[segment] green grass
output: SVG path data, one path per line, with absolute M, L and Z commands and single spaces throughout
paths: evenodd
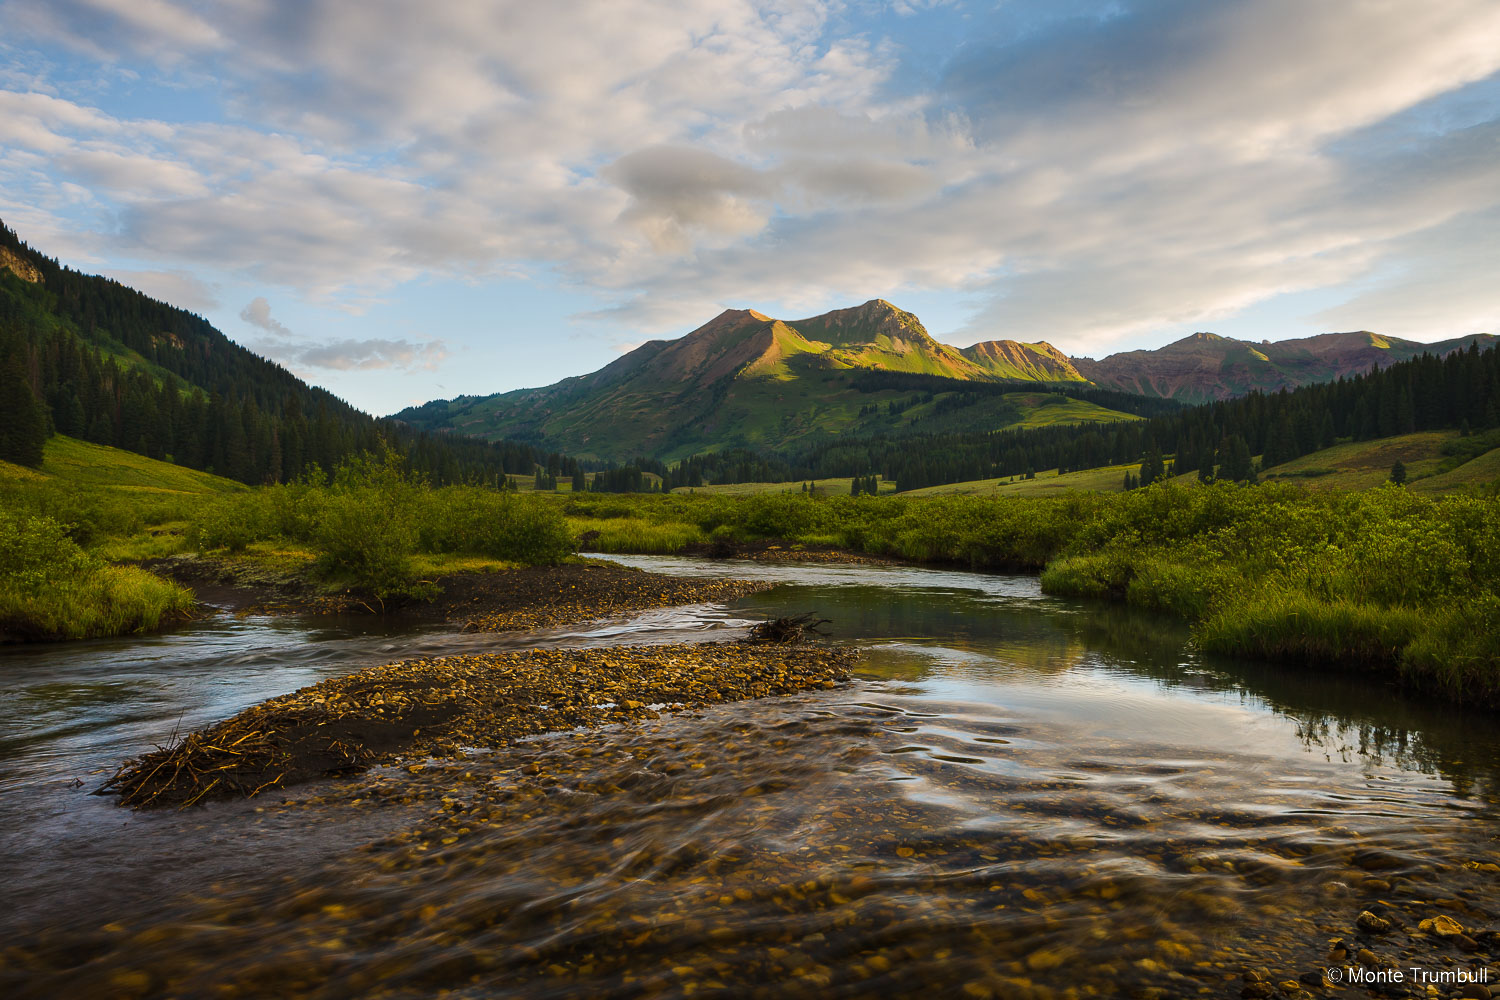
M 911 491 L 903 495 L 916 497 L 927 496 L 989 496 L 1008 495 L 1033 497 L 1056 495 L 1073 491 L 1108 492 L 1122 492 L 1125 473 L 1139 474 L 1139 462 L 1063 474 L 1054 469 L 1039 471 L 1034 479 L 1028 480 L 1018 476 L 941 485 Z
M 1478 486 L 1486 486 L 1500 482 L 1500 447 L 1484 453 L 1446 472 L 1440 471 L 1426 477 L 1409 481 L 1409 489 L 1421 493 L 1440 493 L 1466 489 Z
M 62 483 L 127 491 L 193 494 L 216 494 L 248 491 L 249 487 L 227 479 L 118 449 L 54 434 L 46 443 L 43 462 L 39 470 L 32 470 L 0 461 L 0 480 L 33 481 L 39 477 Z
M 105 566 L 81 578 L 56 582 L 44 593 L 21 593 L 0 585 L 0 632 L 31 639 L 75 639 L 111 636 L 156 630 L 169 619 L 185 615 L 193 605 L 192 591 L 134 566 Z
M 709 536 L 697 525 L 676 521 L 654 523 L 629 517 L 600 519 L 569 518 L 568 523 L 575 536 L 582 539 L 581 546 L 586 551 L 613 553 L 669 554 L 681 551 L 689 546 L 703 543 L 709 540 Z
M 853 481 L 852 477 L 835 477 L 820 479 L 789 482 L 720 484 L 700 487 L 678 487 L 671 492 L 681 494 L 700 494 L 710 496 L 746 496 L 764 494 L 802 494 L 804 483 L 811 482 L 816 496 L 849 496 Z M 898 489 L 898 483 L 882 481 L 878 484 L 882 495 L 895 493 Z
M 188 590 L 134 567 L 111 566 L 70 539 L 65 525 L 54 518 L 0 508 L 0 633 L 9 638 L 32 639 L 84 638 L 155 629 L 168 617 L 187 612 L 193 598 Z
M 1430 431 L 1388 438 L 1339 444 L 1262 471 L 1261 480 L 1268 481 L 1301 479 L 1314 488 L 1356 490 L 1378 486 L 1389 479 L 1392 467 L 1398 460 L 1405 465 L 1410 480 L 1435 473 L 1442 460 L 1442 445 L 1458 435 L 1452 431 Z
M 1006 394 L 1004 398 L 1018 407 L 1022 415 L 1020 420 L 1008 425 L 1008 429 L 1021 429 L 1095 422 L 1103 423 L 1144 419 L 1136 415 L 1110 410 L 1093 403 L 1065 396 L 1026 392 Z

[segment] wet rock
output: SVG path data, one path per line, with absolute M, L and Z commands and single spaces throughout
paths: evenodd
M 1363 910 L 1356 918 L 1356 926 L 1361 930 L 1371 934 L 1385 934 L 1390 932 L 1394 926 L 1391 920 L 1376 914 L 1368 910 Z
M 1419 930 L 1425 933 L 1434 935 L 1441 938 L 1451 938 L 1465 933 L 1465 928 L 1457 920 L 1445 915 L 1438 915 L 1422 920 L 1419 924 Z
M 1361 965 L 1367 968 L 1378 968 L 1382 964 L 1378 956 L 1372 951 L 1368 949 L 1360 949 L 1356 954 L 1356 961 Z
M 1240 992 L 1240 997 L 1244 1000 L 1266 1000 L 1276 995 L 1276 987 L 1269 982 L 1253 981 L 1245 983 Z
M 1456 996 L 1465 1000 L 1491 1000 L 1492 992 L 1486 985 L 1477 983 L 1470 983 L 1462 986 L 1458 991 Z

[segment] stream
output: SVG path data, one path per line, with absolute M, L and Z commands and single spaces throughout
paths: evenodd
M 732 603 L 651 611 L 571 629 L 493 634 L 388 627 L 373 619 L 219 615 L 158 636 L 0 649 L 0 851 L 7 897 L 0 919 L 0 990 L 11 996 L 609 997 L 692 996 L 1238 997 L 1249 966 L 1292 978 L 1325 966 L 1330 941 L 1349 934 L 1361 909 L 1392 899 L 1439 906 L 1481 927 L 1497 914 L 1500 742 L 1494 715 L 1419 701 L 1365 678 L 1203 657 L 1171 621 L 1041 594 L 1035 578 L 875 565 L 781 564 L 610 556 L 657 573 L 765 579 L 778 585 Z M 857 679 L 836 689 L 671 714 L 650 722 L 536 737 L 505 751 L 400 767 L 181 812 L 131 813 L 92 793 L 124 760 L 273 695 L 380 662 L 487 650 L 735 639 L 750 621 L 805 611 L 830 620 L 827 641 L 861 649 Z

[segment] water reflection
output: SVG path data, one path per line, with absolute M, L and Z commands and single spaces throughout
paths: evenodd
M 15 995 L 281 995 L 634 996 L 726 991 L 741 995 L 1115 996 L 1135 991 L 1238 996 L 1240 964 L 1279 964 L 1297 973 L 1322 960 L 1329 908 L 1350 916 L 1372 900 L 1460 899 L 1482 911 L 1492 876 L 1461 865 L 1493 862 L 1496 743 L 1489 717 L 1409 702 L 1361 679 L 1203 658 L 1180 627 L 1113 608 L 1045 599 L 1033 580 L 903 568 L 731 565 L 706 567 L 724 575 L 771 575 L 785 585 L 733 605 L 658 612 L 580 629 L 506 636 L 352 634 L 337 623 L 225 622 L 193 638 L 73 647 L 18 660 L 0 695 L 23 721 L 0 748 L 9 793 L 0 801 L 14 902 L 0 925 L 20 946 L 0 969 L 0 985 Z M 145 817 L 40 780 L 124 755 L 184 717 L 186 726 L 328 674 L 396 656 L 521 644 L 595 645 L 722 636 L 751 618 L 805 611 L 832 619 L 833 640 L 863 647 L 861 679 L 847 689 L 710 709 L 639 726 L 542 737 L 508 751 L 413 771 L 396 769 L 258 802 Z M 690 560 L 638 560 L 673 573 L 706 570 Z

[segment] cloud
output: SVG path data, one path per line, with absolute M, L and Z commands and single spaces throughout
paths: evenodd
M 1329 329 L 1366 329 L 1377 327 L 1381 333 L 1421 340 L 1445 339 L 1470 333 L 1500 332 L 1500 302 L 1494 294 L 1495 261 L 1500 259 L 1500 208 L 1486 212 L 1458 216 L 1450 221 L 1406 238 L 1386 257 L 1394 262 L 1386 272 L 1374 274 L 1364 287 L 1346 301 L 1319 313 L 1315 320 Z
M 639 226 L 659 250 L 684 252 L 692 246 L 694 231 L 707 235 L 736 237 L 752 234 L 764 226 L 774 185 L 757 171 L 715 154 L 686 147 L 659 146 L 633 152 L 617 160 L 602 172 L 604 178 L 616 184 L 632 198 L 621 218 Z
M 278 338 L 290 339 L 295 336 L 290 329 L 271 317 L 270 305 L 265 297 L 256 297 L 242 309 L 240 316 L 242 320 L 266 331 Z
M 449 356 L 447 345 L 442 339 L 414 342 L 403 339 L 394 340 L 377 338 L 332 340 L 309 343 L 272 316 L 270 304 L 265 297 L 255 297 L 240 313 L 241 320 L 267 333 L 252 348 L 291 367 L 343 371 L 402 369 L 409 371 L 435 371 Z
M 1487 218 L 1499 207 L 1500 9 L 1492 0 L 1433 0 L 1417 5 L 1361 0 L 1096 0 L 1007 4 L 964 12 L 963 39 L 931 63 L 921 4 L 843 4 L 813 0 L 590 0 L 564 5 L 507 2 L 418 6 L 399 0 L 267 0 L 196 7 L 159 0 L 9 0 L 0 12 L 19 45 L 60 46 L 151 75 L 163 90 L 209 83 L 224 121 L 130 116 L 115 102 L 9 75 L 0 96 L 0 209 L 103 259 L 125 255 L 162 274 L 205 268 L 320 302 L 357 303 L 424 276 L 552 275 L 591 296 L 589 315 L 616 326 L 606 344 L 694 326 L 725 302 L 806 311 L 914 290 L 949 290 L 975 305 L 955 339 L 1044 338 L 1079 351 L 1181 322 L 1208 323 L 1297 290 L 1346 288 L 1346 304 L 1322 317 L 1383 329 L 1379 309 L 1410 329 L 1480 321 L 1487 314 L 1468 284 L 1491 238 L 1462 219 Z M 258 328 L 302 362 L 341 370 L 436 365 L 444 348 L 400 338 L 297 346 L 266 308 Z
M 298 362 L 312 367 L 345 371 L 393 368 L 412 370 L 419 369 L 433 372 L 450 354 L 442 340 L 413 343 L 403 340 L 370 339 L 366 340 L 347 339 L 323 344 L 300 351 L 297 356 Z

